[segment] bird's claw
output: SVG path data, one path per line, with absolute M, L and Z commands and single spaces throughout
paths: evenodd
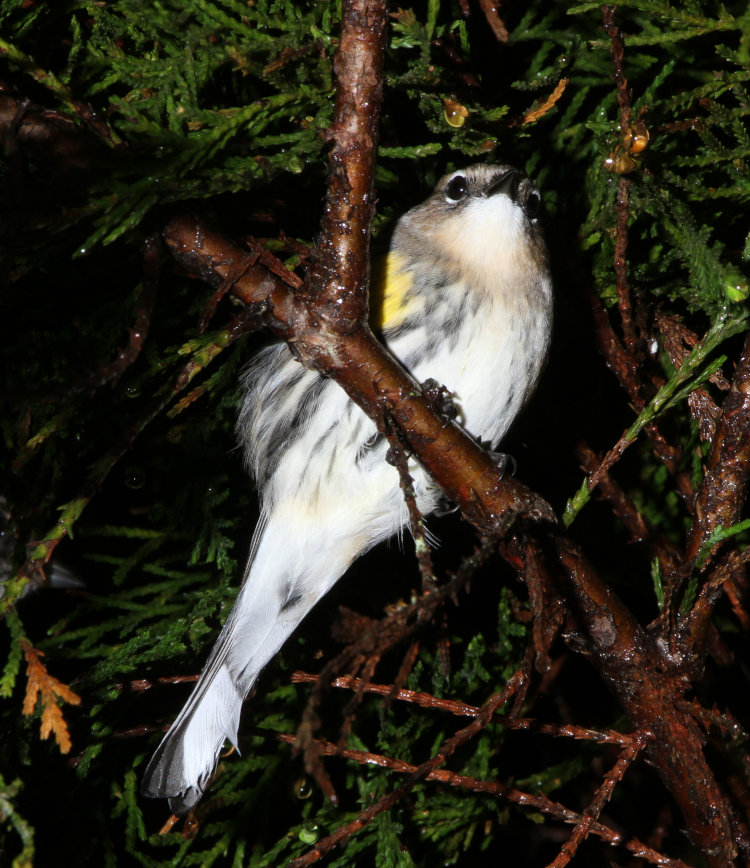
M 452 393 L 443 385 L 433 378 L 429 378 L 421 384 L 422 391 L 429 402 L 434 412 L 444 419 L 446 424 L 454 420 L 458 417 L 458 409 L 454 402 Z

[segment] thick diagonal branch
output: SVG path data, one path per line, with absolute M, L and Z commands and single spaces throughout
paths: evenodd
M 365 325 L 343 334 L 335 315 L 319 315 L 316 300 L 310 304 L 308 293 L 298 294 L 244 251 L 191 216 L 173 219 L 163 234 L 175 258 L 188 270 L 215 284 L 232 281 L 232 293 L 257 314 L 258 326 L 266 326 L 292 344 L 301 362 L 334 378 L 367 414 L 379 420 L 386 412 L 402 432 L 406 443 L 449 497 L 460 506 L 465 516 L 482 532 L 490 536 L 508 525 L 508 516 L 521 514 L 554 521 L 552 509 L 538 496 L 513 477 L 503 477 L 495 462 L 457 425 L 440 418 L 413 378 L 390 356 Z

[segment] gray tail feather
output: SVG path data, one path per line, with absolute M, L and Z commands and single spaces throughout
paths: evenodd
M 254 679 L 253 675 L 246 679 L 241 688 L 230 674 L 229 663 L 236 621 L 239 616 L 240 603 L 238 599 L 208 659 L 200 678 L 187 702 L 163 739 L 146 767 L 141 786 L 141 794 L 151 798 L 168 798 L 170 809 L 178 816 L 183 816 L 197 804 L 215 771 L 223 744 L 228 739 L 237 750 L 237 739 L 242 703 Z M 244 590 L 267 519 L 262 515 L 255 532 L 242 584 Z
M 215 770 L 223 744 L 227 738 L 236 746 L 242 702 L 229 672 L 223 660 L 210 660 L 190 699 L 160 744 L 150 761 L 144 774 L 141 789 L 143 795 L 154 798 L 168 798 L 170 808 L 175 815 L 184 816 L 200 799 Z
M 292 632 L 307 612 L 346 568 L 349 560 L 332 566 L 330 557 L 326 562 L 327 569 L 317 574 L 313 587 L 300 576 L 289 577 L 278 568 L 279 552 L 288 550 L 288 531 L 280 524 L 275 533 L 263 533 L 263 544 L 254 544 L 245 578 L 236 602 L 189 700 L 157 749 L 146 769 L 141 789 L 144 795 L 156 798 L 168 798 L 171 810 L 178 815 L 186 814 L 200 799 L 216 768 L 222 747 L 226 739 L 236 746 L 242 703 L 259 673 Z M 269 574 L 274 575 L 273 582 L 265 579 Z M 268 528 L 263 520 L 260 531 Z

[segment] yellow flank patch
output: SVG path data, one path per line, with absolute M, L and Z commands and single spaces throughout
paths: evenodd
M 373 269 L 373 278 L 371 288 L 371 317 L 373 326 L 380 328 L 392 328 L 400 324 L 415 306 L 414 300 L 407 297 L 412 284 L 412 274 L 404 269 L 405 258 L 391 251 L 385 259 L 376 263 Z

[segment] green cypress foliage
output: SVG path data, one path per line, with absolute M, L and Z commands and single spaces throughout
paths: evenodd
M 242 333 L 235 304 L 224 298 L 209 317 L 213 289 L 177 271 L 158 234 L 173 214 L 192 210 L 236 239 L 259 238 L 293 268 L 316 241 L 326 174 L 324 131 L 331 122 L 341 4 L 324 0 L 134 0 L 34 2 L 0 0 L 0 213 L 1 219 L 0 380 L 3 660 L 0 676 L 0 854 L 7 865 L 280 866 L 299 856 L 402 783 L 404 774 L 350 757 L 324 761 L 340 801 L 331 805 L 290 747 L 312 689 L 289 681 L 292 669 L 316 672 L 339 652 L 352 609 L 371 620 L 418 592 L 419 578 L 408 542 L 365 558 L 313 613 L 261 679 L 241 726 L 241 756 L 226 757 L 192 824 L 165 829 L 166 807 L 137 795 L 145 763 L 190 690 L 174 677 L 197 674 L 233 602 L 258 508 L 233 435 L 239 371 L 265 338 Z M 394 218 L 423 199 L 441 173 L 485 158 L 522 166 L 539 183 L 558 299 L 555 345 L 543 385 L 505 448 L 519 459 L 518 475 L 551 502 L 611 585 L 647 624 L 663 606 L 662 569 L 645 548 L 631 545 L 622 522 L 583 482 L 575 447 L 582 439 L 603 455 L 624 433 L 629 449 L 612 471 L 640 515 L 663 537 L 682 547 L 689 519 L 674 473 L 699 483 L 709 447 L 689 406 L 699 386 L 722 401 L 721 377 L 731 378 L 748 320 L 750 241 L 750 14 L 744 2 L 624 0 L 614 14 L 623 35 L 632 129 L 627 142 L 600 4 L 540 0 L 499 6 L 509 39 L 499 41 L 479 4 L 429 0 L 390 10 L 373 247 L 383 250 Z M 547 865 L 570 827 L 530 806 L 467 787 L 427 780 L 330 853 L 328 866 Z M 528 591 L 499 559 L 482 562 L 470 585 L 414 633 L 420 643 L 405 688 L 480 706 L 521 666 L 532 632 Z M 595 742 L 513 732 L 502 724 L 508 705 L 445 763 L 452 772 L 583 809 L 618 753 Z M 318 738 L 418 766 L 472 719 L 366 693 L 352 711 L 352 691 L 332 688 L 322 695 Z M 616 231 L 623 178 L 628 182 L 626 272 L 635 308 L 677 320 L 700 340 L 675 359 L 653 326 L 640 407 L 621 392 L 597 352 L 592 307 L 617 317 Z M 563 673 L 531 688 L 523 711 L 539 721 L 629 732 L 629 722 L 590 669 L 558 640 L 552 651 Z M 656 849 L 698 865 L 665 789 L 645 766 L 637 766 L 616 788 L 607 816 L 645 841 L 661 815 L 670 831 Z M 725 602 L 713 619 L 718 651 L 698 692 L 701 703 L 747 715 L 747 675 L 725 661 L 743 651 L 742 623 Z M 46 671 L 80 695 L 81 705 L 57 702 L 73 742 L 69 753 L 38 737 L 43 708 L 22 715 L 29 645 L 43 653 Z M 444 542 L 434 556 L 443 583 L 473 547 L 455 516 L 428 522 Z M 46 556 L 78 577 L 75 589 L 32 588 L 21 565 Z M 656 421 L 679 446 L 675 473 L 666 472 L 643 432 Z M 597 866 L 629 855 L 592 836 L 571 864 Z M 699 568 L 717 544 L 744 551 L 748 523 L 717 529 L 700 553 Z M 411 638 L 386 653 L 371 680 L 393 684 Z M 727 761 L 736 770 L 748 737 L 739 727 Z M 681 605 L 687 612 L 697 591 L 689 581 Z

